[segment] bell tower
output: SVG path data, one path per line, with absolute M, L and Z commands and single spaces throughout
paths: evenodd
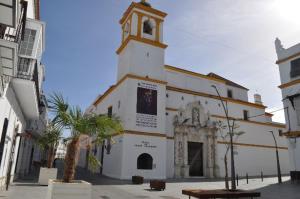
M 125 75 L 130 74 L 161 80 L 165 80 L 164 61 L 165 50 L 168 46 L 163 43 L 163 23 L 167 14 L 152 7 L 146 0 L 142 0 L 140 3 L 133 2 L 126 11 L 120 21 L 120 23 L 122 30 L 122 40 L 120 46 L 116 52 L 118 55 L 118 80 L 122 79 Z

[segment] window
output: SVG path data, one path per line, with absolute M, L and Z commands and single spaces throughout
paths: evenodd
M 246 110 L 243 111 L 243 116 L 244 120 L 248 120 L 249 118 L 248 111 Z
M 3 156 L 5 141 L 6 135 L 7 134 L 8 122 L 9 122 L 7 118 L 5 118 L 2 131 L 0 145 L 0 165 L 1 167 L 2 157 L 3 159 L 2 155 Z
M 227 92 L 227 97 L 229 98 L 233 98 L 233 94 L 232 90 L 228 89 Z
M 18 70 L 19 72 L 23 72 L 27 73 L 29 69 L 30 61 L 30 59 L 19 57 L 18 64 Z
M 107 113 L 108 117 L 112 117 L 112 108 L 114 107 L 111 106 L 109 107 L 108 108 L 108 112 Z
M 20 54 L 30 56 L 32 55 L 33 48 L 37 30 L 27 29 L 25 29 L 24 39 L 21 41 L 20 50 Z
M 143 27 L 143 33 L 145 33 L 150 35 L 154 34 L 152 33 L 153 31 L 153 26 L 151 22 L 149 21 L 151 20 L 146 20 L 145 22 L 144 20 Z
M 298 125 L 300 125 L 300 96 L 298 96 L 294 98 L 294 105 L 296 113 L 296 114 Z
M 283 131 L 280 129 L 278 130 L 279 136 L 283 136 Z
M 292 61 L 291 62 L 291 66 L 290 77 L 293 78 L 299 76 L 300 76 L 300 58 L 297 59 Z
M 152 156 L 146 153 L 144 153 L 140 155 L 137 160 L 137 169 L 148 170 L 152 170 L 153 166 L 153 160 Z

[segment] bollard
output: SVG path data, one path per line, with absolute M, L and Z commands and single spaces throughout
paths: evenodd
M 246 178 L 247 184 L 249 184 L 248 173 L 246 173 Z
M 261 177 L 262 183 L 264 179 L 263 178 L 263 172 L 261 170 Z
M 237 173 L 236 178 L 237 186 L 239 186 L 239 177 Z

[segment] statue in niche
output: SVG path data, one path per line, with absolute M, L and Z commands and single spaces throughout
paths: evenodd
M 200 112 L 198 108 L 194 107 L 192 110 L 192 124 L 195 125 L 199 125 L 200 124 L 201 126 L 200 121 Z
M 183 144 L 180 140 L 178 143 L 178 156 L 180 162 L 183 156 Z

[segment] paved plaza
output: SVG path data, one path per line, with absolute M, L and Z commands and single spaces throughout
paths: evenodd
M 132 185 L 130 181 L 118 180 L 112 179 L 97 175 L 98 174 L 93 175 L 82 170 L 80 170 L 76 178 L 83 179 L 92 183 L 93 185 L 93 199 L 184 199 L 189 197 L 181 195 L 182 189 L 195 189 L 199 188 L 206 189 L 224 188 L 224 182 L 220 180 L 197 179 L 175 180 L 167 180 L 167 187 L 165 191 L 152 191 L 149 187 L 149 182 L 146 182 L 142 185 Z M 276 183 L 278 178 L 265 178 L 263 182 L 258 178 L 249 180 L 249 184 L 248 185 L 244 179 L 239 181 L 238 189 L 243 189 L 260 191 L 263 199 L 300 199 L 300 184 L 291 184 L 288 177 L 283 177 L 283 184 L 279 185 Z M 0 191 L 0 198 L 19 199 L 44 199 L 47 191 L 47 186 L 40 186 L 36 183 L 37 175 L 31 175 L 24 179 L 16 182 L 11 185 L 8 192 Z

